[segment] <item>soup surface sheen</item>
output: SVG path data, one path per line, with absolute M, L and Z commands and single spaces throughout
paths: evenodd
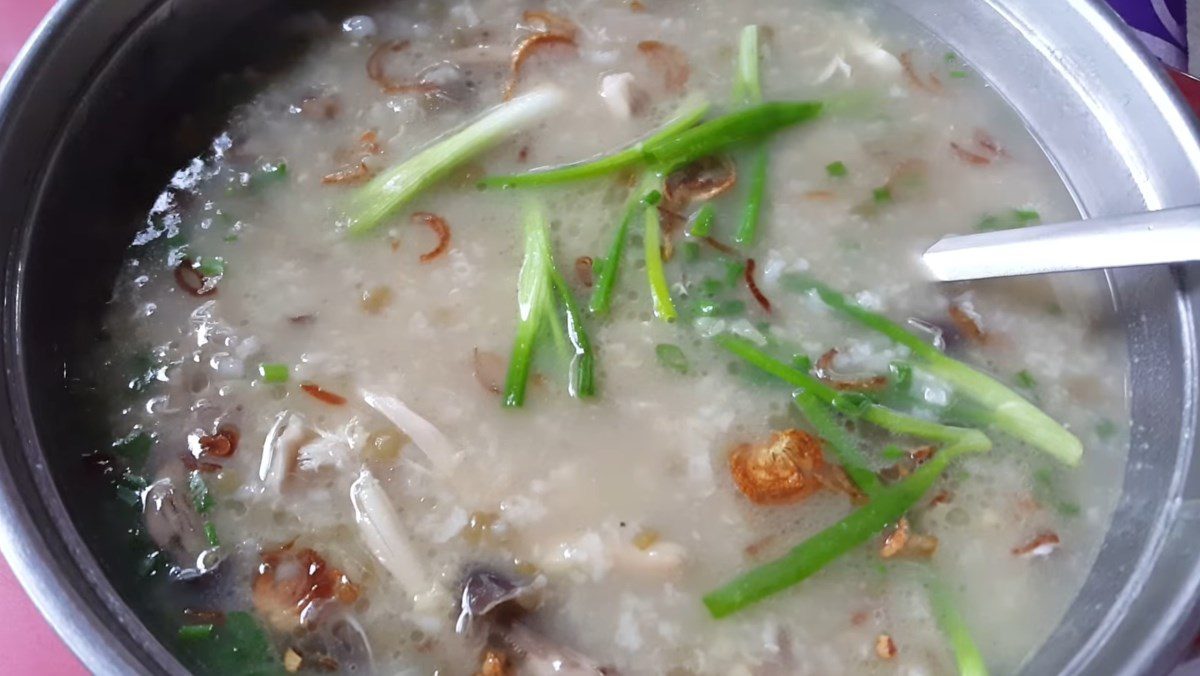
M 918 253 L 943 234 L 1071 218 L 1073 203 L 1035 142 L 968 64 L 884 11 L 817 0 L 521 2 L 476 0 L 378 3 L 351 17 L 307 17 L 290 28 L 317 36 L 301 59 L 237 110 L 210 149 L 176 174 L 141 227 L 117 282 L 95 377 L 108 397 L 121 496 L 144 511 L 145 574 L 170 619 L 158 629 L 200 670 L 337 669 L 395 673 L 537 673 L 557 656 L 578 654 L 623 674 L 955 673 L 955 653 L 935 615 L 928 579 L 938 580 L 994 673 L 1013 673 L 1054 629 L 1087 575 L 1119 495 L 1125 458 L 1124 346 L 1101 285 L 1089 276 L 937 287 L 923 280 Z M 1080 437 L 1085 451 L 1077 468 L 984 425 L 993 449 L 957 459 L 907 514 L 911 538 L 937 550 L 885 556 L 891 525 L 801 582 L 719 620 L 700 601 L 706 594 L 834 524 L 864 503 L 837 470 L 818 478 L 812 493 L 762 504 L 730 469 L 782 429 L 814 430 L 791 402 L 792 386 L 762 373 L 714 344 L 718 335 L 735 334 L 789 362 L 803 354 L 832 383 L 864 386 L 885 403 L 931 421 L 946 416 L 962 394 L 918 365 L 908 349 L 844 317 L 789 282 L 805 273 L 929 339 L 940 326 L 947 354 L 994 376 Z M 691 216 L 701 204 L 662 203 L 661 225 L 673 251 L 664 269 L 680 319 L 662 322 L 651 305 L 641 215 L 630 230 L 608 317 L 582 315 L 596 358 L 597 396 L 571 397 L 565 358 L 551 330 L 540 334 L 525 404 L 506 409 L 501 394 L 519 317 L 517 290 L 524 249 L 522 202 L 537 199 L 548 216 L 552 254 L 571 292 L 584 308 L 637 178 L 629 172 L 542 189 L 477 190 L 480 177 L 566 163 L 613 151 L 656 130 L 689 100 L 708 99 L 715 116 L 736 109 L 731 94 L 741 29 L 759 25 L 766 101 L 825 100 L 824 115 L 768 137 L 766 197 L 755 244 L 733 247 L 756 151 L 744 145 L 721 150 L 739 174 L 736 187 L 717 197 L 710 242 L 688 236 L 674 218 Z M 364 178 L 399 163 L 502 102 L 515 45 L 539 32 L 559 36 L 529 51 L 513 92 L 561 91 L 567 100 L 555 113 L 476 156 L 362 237 L 346 234 L 344 206 Z M 485 570 L 534 588 L 518 625 L 485 615 L 456 633 L 464 580 Z M 841 420 L 884 483 L 902 481 L 921 439 L 892 435 L 852 416 Z M 439 236 L 419 213 L 434 214 L 448 226 L 448 246 L 434 255 Z M 480 662 L 487 645 L 510 661 L 506 672 Z M 909 377 L 907 405 L 885 399 Z M 745 283 L 746 259 L 768 310 Z

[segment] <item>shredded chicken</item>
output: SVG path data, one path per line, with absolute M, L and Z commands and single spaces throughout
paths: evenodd
M 424 454 L 437 471 L 443 476 L 453 476 L 459 459 L 459 453 L 447 437 L 440 432 L 433 424 L 413 411 L 396 398 L 363 390 L 360 393 L 365 402 L 380 413 L 407 435 Z
M 366 547 L 376 559 L 397 581 L 413 599 L 430 594 L 435 587 L 398 514 L 379 482 L 369 470 L 363 468 L 351 488 L 351 499 L 355 512 L 355 519 Z
M 628 72 L 603 75 L 600 85 L 600 94 L 604 102 L 611 112 L 619 119 L 627 120 L 641 113 L 647 104 L 647 94 L 637 86 L 634 75 Z
M 1028 542 L 1012 549 L 1012 554 L 1024 558 L 1039 558 L 1048 556 L 1058 549 L 1061 543 L 1059 536 L 1052 532 L 1043 532 Z
M 265 440 L 258 473 L 259 480 L 267 490 L 277 495 L 283 492 L 291 475 L 296 471 L 299 449 L 317 436 L 307 425 L 303 417 L 284 410 L 278 416 Z

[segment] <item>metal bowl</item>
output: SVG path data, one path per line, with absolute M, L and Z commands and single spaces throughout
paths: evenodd
M 0 548 L 39 607 L 85 664 L 98 673 L 184 673 L 183 668 L 128 607 L 134 591 L 118 592 L 111 560 L 103 554 L 80 454 L 87 450 L 79 401 L 63 364 L 91 342 L 132 228 L 172 171 L 201 147 L 165 141 L 181 116 L 204 105 L 200 86 L 227 65 L 254 61 L 262 26 L 277 21 L 297 3 L 260 0 L 233 3 L 208 0 L 66 0 L 55 9 L 0 86 L 0 216 L 4 279 L 0 397 Z M 1108 276 L 1130 342 L 1133 433 L 1123 495 L 1098 560 L 1075 603 L 1046 644 L 1025 666 L 1025 674 L 1162 673 L 1197 631 L 1200 563 L 1200 470 L 1192 466 L 1197 420 L 1196 268 L 1122 270 Z M 1200 142 L 1194 122 L 1154 62 L 1107 9 L 1091 0 L 891 0 L 894 4 L 948 43 L 1021 113 L 1087 216 L 1200 203 Z

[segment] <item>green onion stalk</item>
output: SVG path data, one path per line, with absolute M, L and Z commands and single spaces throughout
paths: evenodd
M 715 618 L 726 617 L 806 579 L 834 560 L 866 542 L 903 516 L 915 505 L 953 461 L 964 455 L 988 451 L 992 445 L 986 436 L 976 430 L 957 431 L 958 436 L 924 464 L 903 480 L 878 490 L 869 502 L 841 520 L 800 544 L 783 556 L 749 571 L 703 597 L 703 603 Z
M 475 121 L 396 166 L 381 173 L 352 194 L 346 210 L 345 223 L 350 235 L 360 235 L 374 230 L 396 211 L 464 163 L 549 115 L 562 106 L 566 97 L 560 89 L 544 88 L 536 90 L 495 107 Z
M 648 204 L 643 211 L 644 233 L 643 237 L 646 272 L 653 302 L 653 309 L 655 316 L 664 321 L 673 321 L 678 317 L 670 293 L 669 284 L 666 278 L 662 254 L 660 213 L 653 204 Z M 657 190 L 661 190 L 663 179 L 662 174 L 651 174 Z
M 759 143 L 751 152 L 748 186 L 741 222 L 735 236 L 735 242 L 747 246 L 752 245 L 756 239 L 766 187 L 769 158 L 765 143 Z M 743 28 L 741 33 L 735 79 L 734 97 L 736 103 L 745 106 L 761 104 L 763 100 L 760 69 L 759 31 L 757 26 L 750 25 Z
M 548 323 L 555 339 L 570 343 L 567 352 L 571 355 L 568 384 L 571 395 L 578 398 L 593 396 L 596 392 L 594 371 L 595 361 L 593 348 L 582 320 L 582 313 L 569 288 L 554 262 L 545 212 L 541 204 L 534 200 L 528 200 L 524 207 L 523 224 L 525 244 L 525 253 L 518 280 L 518 325 L 505 382 L 503 404 L 508 407 L 519 407 L 523 405 L 529 373 L 543 322 Z M 559 318 L 560 304 L 563 318 Z
M 761 103 L 697 124 L 707 105 L 699 105 L 678 115 L 666 127 L 642 141 L 613 154 L 582 162 L 523 174 L 487 177 L 478 184 L 484 188 L 515 188 L 538 187 L 601 177 L 635 166 L 652 167 L 667 172 L 730 146 L 762 139 L 785 128 L 816 119 L 822 113 L 822 103 L 809 101 Z
M 522 174 L 486 177 L 478 184 L 484 188 L 515 188 L 540 187 L 601 177 L 638 164 L 642 161 L 643 149 L 672 137 L 698 124 L 709 111 L 710 106 L 706 101 L 695 99 L 687 102 L 657 131 L 644 139 L 629 145 L 615 153 L 592 160 L 584 161 L 551 169 L 539 170 Z
M 993 378 L 959 361 L 947 356 L 931 345 L 881 314 L 867 310 L 830 288 L 804 275 L 789 275 L 784 278 L 785 286 L 794 291 L 814 293 L 830 308 L 908 348 L 921 369 L 953 386 L 957 392 L 984 407 L 990 427 L 1009 435 L 1045 452 L 1069 466 L 1077 466 L 1082 458 L 1082 445 L 1079 439 L 1033 404 Z

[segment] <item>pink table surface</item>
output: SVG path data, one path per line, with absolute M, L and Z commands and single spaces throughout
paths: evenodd
M 19 584 L 7 564 L 0 557 L 0 618 L 4 619 L 4 630 L 0 632 L 0 653 L 3 657 L 2 673 L 17 676 L 34 675 L 73 676 L 88 672 L 45 621 Z M 28 36 L 52 4 L 52 0 L 0 0 L 0 73 L 4 72 L 12 61 Z

